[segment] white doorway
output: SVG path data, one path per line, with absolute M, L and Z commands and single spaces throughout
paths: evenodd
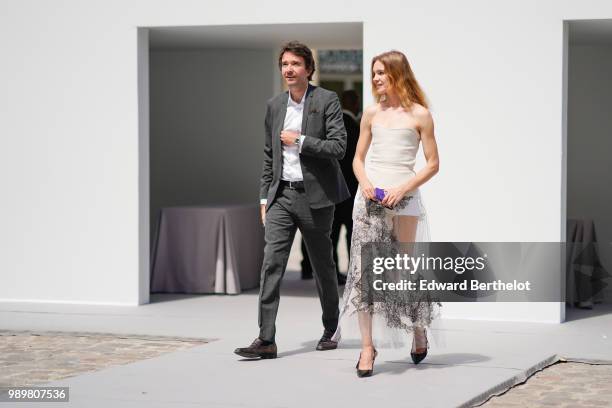
M 285 41 L 300 40 L 313 49 L 363 49 L 363 24 L 359 22 L 342 23 L 288 24 L 170 27 L 139 27 L 138 41 L 139 71 L 139 176 L 140 243 L 139 304 L 149 303 L 150 269 L 151 252 L 159 209 L 166 206 L 210 204 L 224 202 L 233 203 L 258 200 L 263 140 L 263 121 L 266 100 L 282 91 L 277 62 L 277 51 Z
M 581 20 L 565 22 L 566 40 L 565 66 L 564 119 L 566 174 L 566 219 L 561 221 L 568 226 L 568 240 L 582 236 L 580 229 L 584 229 L 584 238 L 596 237 L 597 257 L 602 268 L 585 266 L 585 273 L 592 278 L 586 294 L 577 295 L 585 289 L 569 287 L 567 313 L 576 318 L 591 311 L 595 313 L 607 310 L 612 302 L 611 280 L 605 273 L 612 270 L 612 177 L 612 20 Z M 575 274 L 567 280 L 579 285 L 581 272 L 576 272 L 576 266 L 568 266 L 566 273 Z

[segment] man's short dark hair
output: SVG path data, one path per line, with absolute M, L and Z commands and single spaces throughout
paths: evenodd
M 308 80 L 312 80 L 312 77 L 315 71 L 315 63 L 314 58 L 312 52 L 309 47 L 302 43 L 298 41 L 289 41 L 282 46 L 279 55 L 278 61 L 279 69 L 282 69 L 282 58 L 285 52 L 290 52 L 294 54 L 303 58 L 305 62 L 305 68 L 311 71 L 308 77 Z

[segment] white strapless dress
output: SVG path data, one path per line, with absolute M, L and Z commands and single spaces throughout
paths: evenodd
M 399 300 L 395 298 L 388 301 L 374 302 L 362 299 L 361 284 L 361 246 L 369 242 L 397 242 L 393 228 L 393 218 L 397 216 L 414 216 L 418 218 L 415 242 L 426 242 L 430 241 L 427 217 L 421 194 L 418 189 L 408 193 L 394 209 L 384 207 L 378 203 L 364 198 L 359 188 L 354 200 L 353 217 L 353 227 L 348 274 L 343 296 L 340 306 L 340 316 L 338 329 L 334 335 L 335 340 L 352 341 L 358 344 L 360 338 L 356 312 L 365 311 L 371 313 L 373 320 L 373 337 L 377 347 L 394 346 L 403 348 L 408 340 L 406 333 L 412 331 L 413 327 L 428 327 L 439 314 L 440 302 L 430 301 L 427 293 L 417 292 Z M 420 134 L 413 128 L 389 128 L 378 126 L 372 126 L 372 138 L 365 164 L 366 175 L 375 187 L 386 189 L 399 186 L 415 175 L 414 167 L 420 143 Z M 434 332 L 434 343 L 439 342 Z

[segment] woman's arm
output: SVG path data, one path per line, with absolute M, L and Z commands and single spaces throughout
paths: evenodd
M 365 169 L 365 158 L 371 142 L 372 137 L 371 130 L 371 120 L 376 110 L 376 106 L 370 106 L 364 110 L 360 125 L 360 132 L 355 154 L 352 165 L 354 173 L 359 183 L 362 194 L 366 199 L 374 200 L 375 198 L 374 187 L 367 177 Z
M 393 208 L 407 193 L 416 189 L 426 182 L 438 172 L 439 168 L 439 159 L 437 145 L 434 134 L 434 123 L 430 112 L 426 108 L 422 107 L 415 115 L 420 125 L 420 129 L 421 141 L 423 146 L 423 150 L 426 160 L 426 165 L 409 180 L 403 184 L 395 188 L 388 190 L 387 194 L 383 200 L 382 204 Z

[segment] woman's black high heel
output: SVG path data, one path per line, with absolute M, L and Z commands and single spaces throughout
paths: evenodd
M 420 362 L 425 358 L 427 354 L 427 350 L 429 347 L 429 345 L 427 337 L 427 333 L 426 329 L 423 329 L 425 333 L 426 343 L 426 347 L 424 352 L 420 353 L 418 353 L 411 351 L 411 356 L 414 363 L 414 364 L 418 364 Z M 414 337 L 413 339 L 413 345 L 414 343 Z
M 359 369 L 359 364 L 361 357 L 361 352 L 359 358 L 359 359 L 356 365 L 356 368 L 358 377 L 368 377 L 372 375 L 373 374 L 374 362 L 377 355 L 377 351 L 378 350 L 374 349 L 374 355 L 372 363 L 372 368 L 367 370 L 363 370 Z

